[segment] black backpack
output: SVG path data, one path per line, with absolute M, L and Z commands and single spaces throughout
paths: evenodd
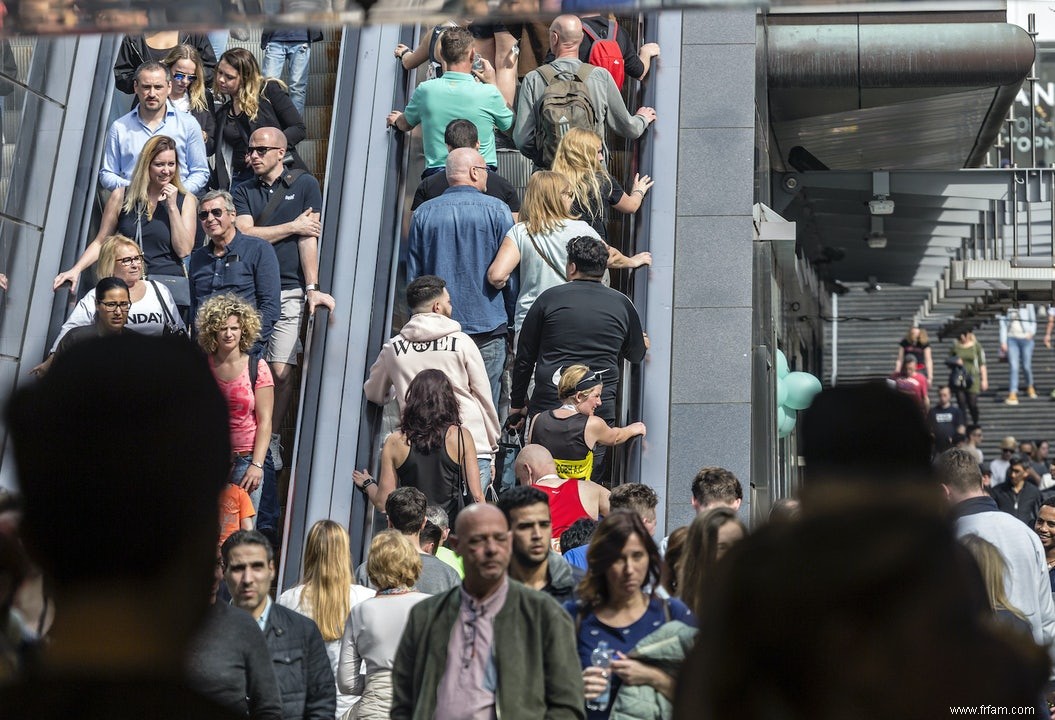
M 538 70 L 546 85 L 537 106 L 535 135 L 537 152 L 536 163 L 545 170 L 552 166 L 558 144 L 566 132 L 572 128 L 595 129 L 597 115 L 585 81 L 596 67 L 583 62 L 575 73 L 560 71 L 551 64 L 541 65 Z

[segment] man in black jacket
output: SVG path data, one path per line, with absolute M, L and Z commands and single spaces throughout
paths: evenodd
M 315 623 L 306 617 L 272 602 L 268 594 L 275 572 L 272 547 L 265 536 L 256 531 L 238 531 L 227 539 L 222 548 L 226 582 L 235 605 L 249 612 L 263 631 L 270 652 L 282 702 L 282 716 L 284 720 L 332 720 L 336 713 L 336 685 L 323 639 Z

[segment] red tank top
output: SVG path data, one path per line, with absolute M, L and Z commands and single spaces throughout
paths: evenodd
M 572 525 L 578 518 L 591 517 L 581 503 L 578 490 L 578 482 L 574 480 L 569 480 L 557 487 L 550 487 L 536 483 L 534 486 L 548 495 L 552 527 L 552 537 L 555 544 L 566 529 Z

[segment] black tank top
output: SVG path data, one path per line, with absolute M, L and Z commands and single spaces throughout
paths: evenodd
M 429 504 L 443 508 L 452 522 L 460 508 L 460 493 L 461 481 L 459 464 L 448 455 L 445 444 L 431 453 L 424 453 L 411 446 L 407 459 L 396 470 L 399 487 L 414 487 L 425 493 Z
M 578 413 L 563 419 L 556 417 L 552 409 L 539 414 L 533 422 L 531 433 L 531 442 L 541 445 L 552 453 L 558 474 L 562 477 L 589 480 L 592 474 L 593 456 L 592 449 L 585 443 L 584 432 L 590 416 Z

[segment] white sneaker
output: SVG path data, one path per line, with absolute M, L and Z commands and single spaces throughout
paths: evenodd
M 281 435 L 272 433 L 269 448 L 271 454 L 275 472 L 282 470 L 284 466 L 283 464 L 281 452 L 282 448 L 281 443 Z

